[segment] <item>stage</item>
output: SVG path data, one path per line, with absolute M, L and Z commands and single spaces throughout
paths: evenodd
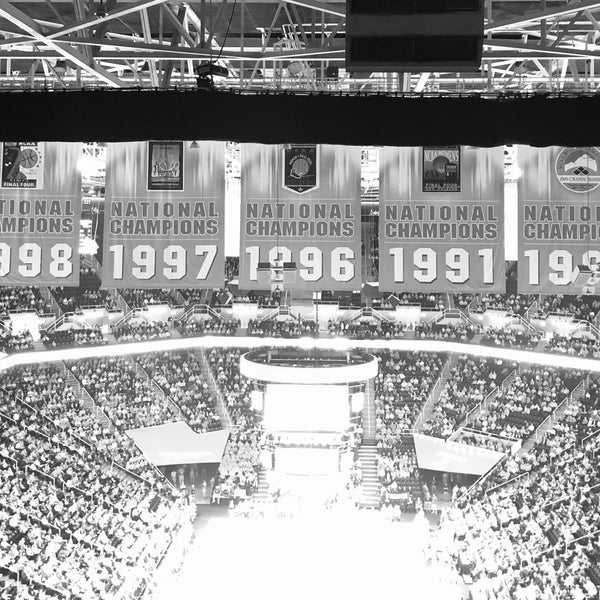
M 424 518 L 404 517 L 401 522 L 392 523 L 376 511 L 358 511 L 353 508 L 337 508 L 333 511 L 307 510 L 295 518 L 222 516 L 212 516 L 199 527 L 195 542 L 185 561 L 176 583 L 152 598 L 187 600 L 208 597 L 236 600 L 242 598 L 268 600 L 290 599 L 294 600 L 344 598 L 349 600 L 382 597 L 420 600 L 424 598 L 458 600 L 464 596 L 452 570 L 432 559 L 433 552 L 427 550 L 430 540 L 429 524 Z

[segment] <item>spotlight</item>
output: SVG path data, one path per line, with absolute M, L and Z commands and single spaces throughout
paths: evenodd
M 221 77 L 228 77 L 229 73 L 226 68 L 211 62 L 204 61 L 196 67 L 196 72 L 199 78 L 211 76 L 212 77 L 216 76 Z
M 100 0 L 99 4 L 96 10 L 95 15 L 97 17 L 102 18 L 106 16 L 106 8 L 103 1 L 104 0 Z

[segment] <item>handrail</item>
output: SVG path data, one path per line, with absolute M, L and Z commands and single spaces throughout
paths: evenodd
M 469 422 L 470 418 L 473 413 L 479 409 L 483 409 L 492 399 L 495 399 L 495 396 L 500 394 L 500 392 L 504 393 L 516 377 L 517 370 L 513 370 L 501 383 L 501 384 L 492 390 L 483 398 L 479 404 L 471 409 L 466 415 L 464 421 L 465 427 Z M 491 397 L 495 394 L 494 398 Z
M 436 393 L 444 388 L 450 371 L 452 367 L 452 358 L 449 358 L 444 365 L 440 373 L 440 374 L 431 390 L 427 399 L 423 405 L 419 414 L 413 425 L 415 430 L 420 430 L 422 427 L 426 417 L 426 413 L 436 401 Z
M 512 319 L 516 319 L 517 322 L 522 325 L 531 332 L 538 334 L 542 332 L 535 327 L 535 326 L 522 316 L 517 313 L 512 313 L 511 316 Z
M 221 394 L 220 388 L 215 379 L 205 354 L 203 350 L 199 350 L 200 360 L 215 391 L 216 399 L 221 412 L 225 417 L 225 428 L 232 430 L 234 428 L 232 419 L 227 406 Z
M 481 430 L 478 430 L 470 427 L 464 426 L 459 431 L 472 433 L 486 437 L 492 437 L 504 441 L 512 442 L 516 442 L 521 441 L 517 438 L 515 438 Z M 456 437 L 452 442 L 457 440 Z
M 549 423 L 553 424 L 556 417 L 557 412 L 566 404 L 568 407 L 574 400 L 574 394 L 583 389 L 585 389 L 585 380 L 581 380 L 575 387 L 566 398 L 557 405 L 554 409 L 538 426 L 529 438 L 530 439 L 535 436 L 535 440 L 538 441 L 538 435 L 541 429 Z
M 598 339 L 600 339 L 600 329 L 595 325 L 588 320 L 580 319 L 574 319 L 572 322 L 576 324 L 576 330 L 580 330 L 583 329 L 591 333 Z

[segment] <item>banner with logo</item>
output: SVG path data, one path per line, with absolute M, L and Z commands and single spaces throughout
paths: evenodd
M 240 264 L 240 288 L 245 289 L 269 289 L 280 292 L 286 289 L 325 290 L 359 290 L 361 285 L 360 147 L 352 147 L 329 145 L 289 145 L 283 146 L 252 144 L 243 144 L 242 149 L 242 200 Z
M 519 250 L 518 279 L 519 291 L 526 293 L 568 294 L 600 294 L 600 275 L 596 266 L 600 261 L 600 147 L 577 148 L 550 147 L 538 148 L 518 146 L 518 162 L 523 174 L 518 182 L 519 204 Z
M 503 201 L 504 196 L 503 148 L 482 148 L 452 146 L 383 148 L 380 152 L 379 289 L 388 292 L 499 292 L 505 290 L 504 231 Z
M 0 175 L 0 286 L 30 285 L 75 286 L 79 285 L 79 221 L 81 213 L 81 185 L 77 164 L 81 157 L 82 147 L 80 143 L 36 142 L 2 142 L 2 165 Z
M 125 288 L 157 288 L 222 287 L 224 280 L 224 201 L 225 179 L 223 142 L 148 141 L 109 144 L 107 151 L 105 219 L 103 262 L 103 286 Z

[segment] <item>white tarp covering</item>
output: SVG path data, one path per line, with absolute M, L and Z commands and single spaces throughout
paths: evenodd
M 217 463 L 221 461 L 228 437 L 228 430 L 222 430 L 201 434 L 195 433 L 185 422 L 177 422 L 157 426 L 141 428 L 127 431 L 127 433 L 150 462 L 158 466 L 178 464 L 207 463 Z
M 419 468 L 446 472 L 479 475 L 483 475 L 499 461 L 504 455 L 503 453 L 479 447 L 451 441 L 445 441 L 441 439 L 421 434 L 414 434 L 414 439 L 417 458 Z

